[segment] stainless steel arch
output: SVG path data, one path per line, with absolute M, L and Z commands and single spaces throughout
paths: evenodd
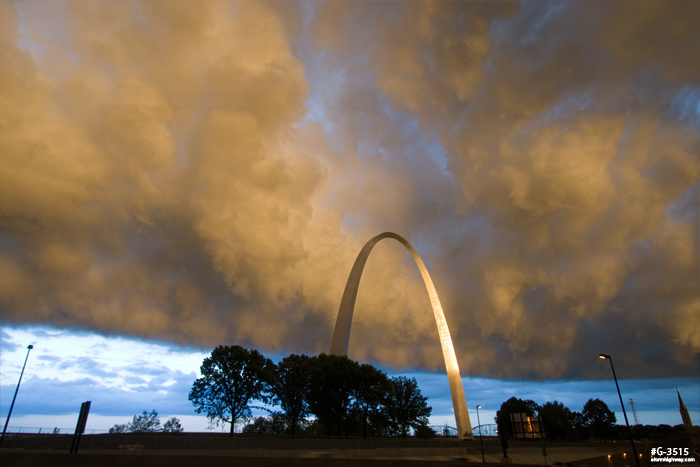
M 347 355 L 351 324 L 358 289 L 364 266 L 370 253 L 375 245 L 384 238 L 392 238 L 404 245 L 413 257 L 420 271 L 430 298 L 438 330 L 450 387 L 459 439 L 473 439 L 472 430 L 465 397 L 458 365 L 447 323 L 435 288 L 426 267 L 418 254 L 408 241 L 399 235 L 391 232 L 385 232 L 370 239 L 364 246 L 356 259 L 349 276 L 341 302 L 331 345 L 330 353 L 337 355 Z

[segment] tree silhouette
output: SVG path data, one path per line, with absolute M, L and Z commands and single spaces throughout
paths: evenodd
M 311 359 L 312 369 L 307 399 L 311 413 L 315 415 L 326 430 L 327 436 L 331 436 L 333 429 L 337 428 L 338 435 L 342 435 L 343 425 L 348 435 L 348 414 L 352 398 L 355 392 L 355 387 L 359 365 L 345 356 L 329 355 L 323 353 Z
M 143 411 L 142 415 L 134 415 L 132 422 L 127 425 L 127 431 L 139 433 L 146 432 L 157 432 L 161 431 L 160 422 L 157 411 L 153 410 L 151 412 Z
M 393 425 L 398 431 L 402 437 L 406 437 L 410 428 L 417 429 L 422 426 L 427 426 L 428 418 L 432 411 L 431 407 L 427 405 L 427 397 L 422 396 L 415 378 L 409 378 L 402 376 L 391 378 L 392 388 L 387 405 L 387 412 Z
M 115 434 L 126 433 L 127 431 L 127 425 L 125 424 L 115 424 L 114 426 L 109 429 L 108 433 L 111 434 Z
M 392 385 L 386 374 L 369 364 L 361 364 L 357 369 L 357 381 L 355 385 L 353 409 L 357 415 L 358 421 L 362 429 L 362 436 L 367 437 L 368 426 L 373 426 L 376 431 L 381 431 L 384 425 L 388 425 L 388 417 L 386 412 L 386 408 L 392 389 Z
M 254 349 L 250 350 L 236 346 L 217 346 L 212 352 L 211 356 L 206 358 L 200 368 L 202 376 L 195 381 L 189 395 L 189 400 L 194 404 L 196 413 L 206 413 L 209 418 L 213 420 L 217 419 L 230 424 L 230 434 L 233 435 L 235 423 L 240 419 L 250 415 L 250 402 L 256 400 L 266 403 L 270 398 L 268 392 L 274 377 L 274 364 Z
M 284 411 L 289 421 L 292 436 L 295 436 L 297 427 L 302 419 L 309 414 L 309 405 L 307 401 L 307 395 L 311 381 L 312 359 L 305 355 L 299 355 L 291 354 L 283 359 L 277 367 L 276 376 L 272 389 L 277 402 Z
M 546 437 L 551 440 L 558 440 L 570 438 L 572 428 L 571 424 L 572 418 L 572 414 L 571 410 L 558 401 L 546 402 L 539 410 L 539 415 L 542 422 Z
M 179 419 L 175 417 L 171 417 L 171 418 L 167 420 L 163 426 L 163 432 L 170 432 L 175 433 L 182 432 L 183 428 L 181 424 Z
M 284 435 L 287 431 L 288 425 L 288 420 L 284 414 L 278 413 L 274 413 L 267 417 L 259 416 L 254 418 L 252 423 L 248 424 L 243 428 L 242 432 L 248 434 Z
M 613 427 L 616 421 L 615 415 L 601 399 L 589 399 L 584 406 L 581 414 L 584 422 L 590 429 L 593 436 L 597 438 L 609 439 L 613 434 Z

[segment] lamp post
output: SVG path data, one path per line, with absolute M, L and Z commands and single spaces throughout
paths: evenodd
M 2 445 L 11 415 L 13 408 L 17 395 L 21 381 L 27 362 L 30 351 L 33 349 L 33 345 L 28 345 L 27 349 L 28 349 L 24 364 L 22 369 L 16 389 L 9 411 L 0 440 L 0 446 Z
M 609 359 L 610 363 L 618 394 L 622 408 L 629 435 L 634 457 L 637 467 L 640 467 L 639 457 L 638 457 L 632 434 L 631 430 L 626 413 L 620 390 L 618 382 L 616 376 L 611 356 L 606 354 L 599 354 L 599 358 L 604 359 Z
M 480 423 L 479 410 L 482 406 L 481 405 L 477 405 L 476 407 L 477 411 L 477 418 L 479 425 L 479 436 L 481 449 L 482 457 L 482 462 L 485 463 L 485 460 L 483 447 L 483 443 L 482 428 Z

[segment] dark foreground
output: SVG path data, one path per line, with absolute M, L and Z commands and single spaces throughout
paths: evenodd
M 117 466 L 178 467 L 193 466 L 200 467 L 236 466 L 269 467 L 325 466 L 334 467 L 377 467 L 466 465 L 499 467 L 504 466 L 514 467 L 538 465 L 582 467 L 637 467 L 627 443 L 553 443 L 537 441 L 511 443 L 505 464 L 498 440 L 484 440 L 483 453 L 479 442 L 450 440 L 345 440 L 341 439 L 309 440 L 282 438 L 258 438 L 230 437 L 205 434 L 183 436 L 143 435 L 93 435 L 84 437 L 78 453 L 69 454 L 71 437 L 62 435 L 16 436 L 8 438 L 0 450 L 0 466 L 7 467 L 65 466 L 88 467 Z M 641 467 L 662 467 L 669 464 L 651 464 L 649 457 L 649 448 L 640 443 L 636 448 L 641 455 Z
M 406 467 L 460 465 L 499 467 L 507 465 L 511 467 L 519 467 L 530 466 L 534 464 L 519 464 L 483 463 L 475 458 L 439 456 L 432 458 L 403 458 L 381 459 L 344 458 L 330 457 L 333 453 L 307 453 L 307 457 L 258 457 L 227 455 L 194 455 L 189 453 L 179 454 L 112 452 L 108 453 L 82 453 L 74 455 L 63 452 L 35 452 L 2 450 L 0 457 L 3 467 L 73 466 L 80 467 L 130 467 L 134 466 L 165 467 L 203 466 L 210 467 L 248 466 L 253 467 L 319 467 L 323 466 L 334 467 Z M 559 464 L 577 467 L 622 467 L 630 465 L 622 456 L 617 455 L 610 458 L 606 456 Z M 642 467 L 649 467 L 650 462 L 642 462 Z

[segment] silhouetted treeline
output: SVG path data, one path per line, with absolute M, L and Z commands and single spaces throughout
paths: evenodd
M 161 426 L 160 417 L 155 409 L 150 412 L 144 411 L 139 415 L 134 415 L 132 422 L 125 424 L 116 424 L 108 430 L 110 434 L 115 434 L 131 432 L 132 433 L 151 433 L 155 432 L 172 433 L 178 433 L 183 431 L 182 425 L 177 417 L 171 417 Z
M 526 413 L 528 417 L 538 416 L 543 428 L 545 438 L 552 441 L 581 441 L 595 439 L 603 441 L 629 439 L 626 425 L 616 425 L 616 417 L 613 411 L 600 399 L 589 399 L 583 407 L 581 412 L 572 411 L 559 401 L 547 402 L 541 406 L 531 400 L 524 400 L 512 397 L 501 405 L 496 417 L 499 434 L 508 438 L 514 438 L 510 414 L 515 413 Z M 685 433 L 684 427 L 680 425 L 673 427 L 666 425 L 653 426 L 649 425 L 637 425 L 631 427 L 633 437 L 639 440 L 656 435 L 679 434 Z
M 242 430 L 248 433 L 314 436 L 408 436 L 412 431 L 421 436 L 434 435 L 427 425 L 431 411 L 414 378 L 398 377 L 390 378 L 383 372 L 368 364 L 360 364 L 344 356 L 322 354 L 314 357 L 293 354 L 286 357 L 277 365 L 256 351 L 236 346 L 218 346 L 204 361 L 200 369 L 202 376 L 194 382 L 189 397 L 198 413 L 205 413 L 212 421 L 229 423 L 231 434 L 236 423 L 250 419 L 254 401 L 282 409 L 268 417 L 258 417 Z M 308 420 L 309 416 L 315 416 L 313 423 Z

